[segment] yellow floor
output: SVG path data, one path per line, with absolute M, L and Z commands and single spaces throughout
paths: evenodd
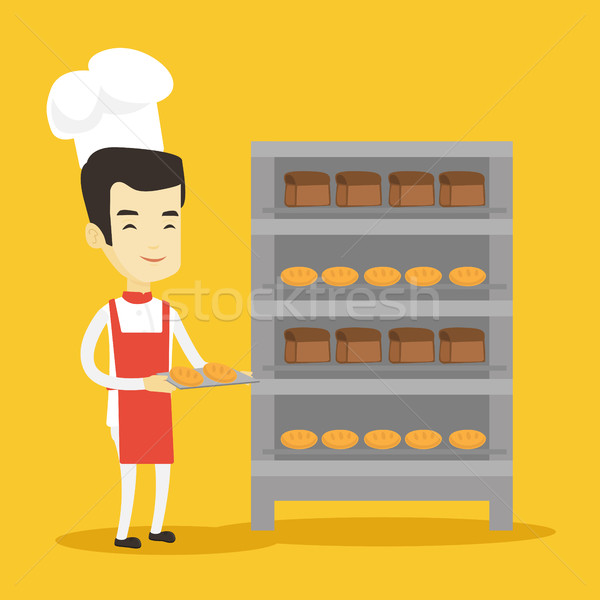
M 2 362 L 1 573 L 3 598 L 380 598 L 521 598 L 579 598 L 598 594 L 597 402 L 598 313 L 597 10 L 596 2 L 368 2 L 308 0 L 301 2 L 50 2 L 15 0 L 2 4 L 0 45 L 3 53 L 2 132 Z M 159 107 L 166 149 L 183 156 L 189 193 L 183 211 L 183 269 L 156 289 L 188 312 L 184 322 L 204 357 L 250 368 L 250 319 L 245 307 L 235 306 L 236 295 L 222 296 L 217 307 L 226 318 L 204 320 L 202 314 L 215 310 L 215 290 L 235 290 L 244 301 L 250 292 L 250 141 L 255 140 L 510 140 L 514 141 L 515 361 L 515 531 L 489 533 L 485 503 L 278 503 L 275 532 L 249 531 L 249 390 L 177 393 L 174 398 L 176 456 L 166 520 L 179 537 L 173 546 L 145 542 L 141 551 L 117 551 L 112 545 L 119 509 L 118 464 L 105 421 L 106 393 L 87 380 L 79 364 L 79 341 L 97 308 L 121 293 L 123 284 L 104 259 L 85 245 L 83 233 L 86 222 L 73 143 L 55 139 L 46 123 L 45 103 L 52 81 L 70 69 L 84 69 L 93 53 L 118 45 L 136 48 L 158 57 L 174 74 L 175 90 Z M 132 531 L 145 539 L 153 504 L 153 470 L 140 468 Z M 211 292 L 200 299 L 195 291 L 199 284 Z M 97 361 L 106 366 L 105 339 Z

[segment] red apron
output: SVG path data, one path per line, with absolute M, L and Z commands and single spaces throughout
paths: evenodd
M 150 392 L 146 390 L 126 391 L 119 390 L 118 394 L 119 414 L 119 456 L 121 464 L 173 464 L 173 448 L 171 398 L 169 393 Z M 116 377 L 143 378 L 170 370 L 169 359 L 170 334 L 169 321 L 169 304 L 163 301 L 162 312 L 162 331 L 158 333 L 122 333 L 114 300 L 110 300 L 109 304 Z

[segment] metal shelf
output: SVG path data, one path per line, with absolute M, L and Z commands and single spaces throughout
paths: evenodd
M 315 460 L 301 461 L 278 461 L 271 459 L 251 461 L 252 476 L 269 477 L 283 476 L 288 477 L 343 477 L 347 476 L 368 477 L 437 477 L 484 477 L 493 476 L 504 477 L 512 475 L 512 463 L 510 459 L 505 460 L 477 461 L 449 461 L 445 460 L 417 461 L 406 460 L 400 461 L 353 460 L 341 461 L 319 461 Z
M 491 219 L 335 219 L 262 219 L 252 218 L 251 223 L 251 232 L 252 236 L 303 235 L 309 236 L 320 235 L 442 235 L 475 235 L 479 236 L 502 235 L 508 236 L 512 235 L 512 219 L 505 218 Z
M 400 301 L 388 299 L 384 302 L 376 300 L 354 300 L 323 302 L 284 300 L 255 300 L 252 305 L 251 316 L 257 319 L 275 317 L 282 319 L 288 317 L 292 318 L 331 317 L 350 317 L 358 319 L 371 316 L 385 318 L 398 319 L 405 317 L 512 317 L 512 301 L 506 300 L 453 301 L 449 300 L 406 300 Z
M 388 141 L 370 142 L 336 141 L 318 142 L 320 141 L 292 142 L 254 141 L 250 143 L 252 158 L 282 158 L 286 157 L 297 158 L 305 157 L 340 158 L 350 157 L 363 158 L 403 158 L 422 157 L 445 158 L 474 158 L 478 157 L 487 158 L 512 158 L 512 142 L 508 141 L 496 142 L 445 142 L 441 141 L 431 142 L 404 142 Z
M 459 372 L 464 371 L 497 372 L 507 371 L 507 365 L 490 365 L 486 363 L 459 363 L 447 364 L 434 362 L 430 363 L 398 363 L 394 364 L 370 363 L 338 363 L 333 361 L 329 363 L 296 363 L 273 365 L 263 365 L 264 371 L 273 371 L 277 374 L 284 372 L 300 372 L 304 371 L 317 372 L 334 375 L 343 374 L 344 371 L 379 374 L 397 373 L 398 377 L 402 377 L 407 372 Z
M 492 214 L 508 214 L 507 208 L 498 207 L 443 207 L 439 206 L 421 207 L 392 207 L 386 204 L 376 207 L 338 207 L 334 206 L 324 207 L 269 207 L 262 210 L 262 215 L 271 215 L 277 218 L 292 219 L 300 218 L 309 219 L 375 219 L 382 218 L 391 219 L 442 218 L 450 220 L 460 218 L 467 219 L 482 219 Z
M 334 286 L 327 284 L 319 278 L 313 284 L 306 286 L 291 286 L 279 281 L 274 283 L 272 282 L 264 283 L 260 286 L 265 289 L 290 290 L 323 291 L 327 290 L 344 291 L 365 290 L 395 292 L 437 290 L 473 291 L 484 290 L 506 290 L 508 286 L 504 283 L 484 283 L 474 286 L 461 286 L 450 283 L 439 283 L 432 286 L 414 286 L 410 284 L 403 285 L 381 286 L 377 286 L 371 285 L 365 282 L 358 282 L 348 286 Z
M 320 370 L 325 372 L 332 371 L 338 373 L 343 369 L 369 372 L 375 370 L 388 371 L 403 370 L 428 371 L 432 370 L 441 371 L 461 371 L 465 370 L 469 371 L 475 369 L 483 371 L 507 371 L 506 365 L 490 365 L 486 363 L 440 363 L 436 362 L 426 363 L 404 363 L 382 364 L 381 362 L 361 363 L 340 363 L 333 361 L 329 363 L 295 363 L 272 365 L 264 365 L 263 369 L 277 372 L 282 370 L 307 371 L 311 371 Z
M 403 457 L 425 457 L 444 456 L 453 457 L 459 460 L 463 458 L 478 456 L 507 455 L 506 449 L 496 449 L 480 448 L 471 450 L 442 448 L 437 448 L 422 450 L 406 448 L 384 450 L 370 449 L 360 449 L 352 448 L 344 450 L 337 450 L 325 448 L 321 449 L 316 449 L 312 448 L 303 450 L 283 449 L 267 449 L 263 450 L 263 454 L 267 456 L 282 457 L 322 457 L 326 458 L 335 456 L 337 458 L 345 460 L 358 459 L 365 457 L 372 459 L 379 457 L 396 457 L 400 459 Z
M 252 201 L 253 293 L 252 301 L 253 369 L 261 381 L 252 387 L 252 529 L 274 528 L 274 501 L 353 500 L 482 500 L 490 503 L 490 529 L 512 528 L 512 279 L 512 142 L 252 142 Z M 382 332 L 408 322 L 437 330 L 448 321 L 455 326 L 476 326 L 485 330 L 487 363 L 444 365 L 440 363 L 392 364 L 388 362 L 344 365 L 335 362 L 297 365 L 277 364 L 284 359 L 281 331 L 292 324 L 310 326 L 311 318 L 330 332 L 352 320 L 358 326 L 374 319 Z M 401 446 L 391 450 L 370 450 L 361 440 L 354 449 L 334 450 L 318 447 L 307 450 L 276 449 L 280 427 L 333 421 L 327 411 L 351 406 L 354 430 L 361 432 L 371 418 L 372 405 L 381 404 L 388 418 L 403 413 L 403 404 L 413 406 L 415 414 L 438 415 L 441 425 L 480 413 L 491 447 L 465 451 L 447 446 L 423 451 Z M 325 258 L 343 255 L 360 271 L 400 256 L 408 263 L 418 259 L 438 266 L 445 274 L 442 282 L 429 288 L 415 288 L 403 279 L 388 289 L 358 282 L 344 289 L 327 286 L 321 281 L 299 291 L 279 283 L 279 271 L 299 257 L 318 271 L 327 266 Z M 477 171 L 485 175 L 486 207 L 389 207 L 387 174 L 397 169 L 432 172 L 438 197 L 438 174 L 450 170 Z M 324 207 L 284 207 L 285 173 L 297 170 L 326 172 L 332 182 L 337 172 L 369 170 L 382 174 L 382 205 L 375 207 L 339 207 L 334 204 Z M 467 289 L 450 283 L 447 274 L 457 259 L 462 265 L 471 256 L 481 257 L 483 267 L 494 280 Z M 363 237 L 381 236 L 355 248 Z M 442 324 L 430 323 L 440 317 Z
M 310 378 L 294 379 L 270 379 L 259 376 L 260 382 L 252 387 L 253 397 L 266 396 L 303 395 L 447 395 L 482 395 L 489 396 L 493 395 L 509 397 L 512 393 L 513 380 L 509 378 L 483 379 L 403 379 L 399 378 L 393 379 L 314 379 Z

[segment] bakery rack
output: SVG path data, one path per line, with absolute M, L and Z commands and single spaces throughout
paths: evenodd
M 489 501 L 491 530 L 512 529 L 512 143 L 506 142 L 252 142 L 252 371 L 262 382 L 252 387 L 252 427 L 251 468 L 253 529 L 274 529 L 274 501 L 321 500 L 432 500 Z M 438 330 L 449 326 L 477 327 L 486 333 L 486 362 L 478 364 L 389 364 L 385 342 L 382 363 L 337 365 L 332 338 L 332 363 L 290 365 L 283 362 L 284 329 L 297 326 L 321 327 L 333 332 L 341 326 L 377 327 L 386 341 L 388 329 L 404 325 Z M 328 266 L 351 266 L 362 274 L 366 268 L 385 264 L 404 270 L 417 265 L 431 265 L 443 272 L 443 280 L 433 288 L 415 289 L 402 280 L 384 292 L 360 281 L 334 293 L 320 280 L 305 289 L 288 288 L 278 276 L 288 266 L 309 266 L 320 272 Z M 348 170 L 377 171 L 382 177 L 382 207 L 336 207 L 335 202 L 335 173 Z M 435 175 L 436 207 L 389 207 L 388 173 L 401 170 L 427 171 Z M 440 208 L 438 174 L 450 170 L 478 171 L 486 176 L 486 206 Z M 313 170 L 330 174 L 332 205 L 325 207 L 285 207 L 285 172 Z M 433 450 L 412 450 L 403 443 L 393 450 L 379 451 L 368 448 L 361 439 L 368 430 L 388 427 L 404 435 L 413 429 L 428 428 L 439 430 L 445 442 Z M 308 429 L 320 435 L 330 429 L 351 429 L 362 441 L 350 450 L 330 450 L 319 443 L 309 450 L 289 450 L 281 445 L 280 436 L 286 429 Z M 447 279 L 451 268 L 475 263 L 487 272 L 486 284 L 472 288 L 458 288 Z M 488 439 L 481 449 L 464 451 L 453 448 L 446 442 L 451 431 L 469 428 L 482 430 Z

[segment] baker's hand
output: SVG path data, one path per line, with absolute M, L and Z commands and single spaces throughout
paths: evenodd
M 144 386 L 147 391 L 165 393 L 170 393 L 178 389 L 173 385 L 167 381 L 167 375 L 153 375 L 143 379 L 144 383 Z
M 252 371 L 241 371 L 239 372 L 250 377 L 252 377 Z M 250 383 L 246 384 L 247 387 L 250 387 Z

